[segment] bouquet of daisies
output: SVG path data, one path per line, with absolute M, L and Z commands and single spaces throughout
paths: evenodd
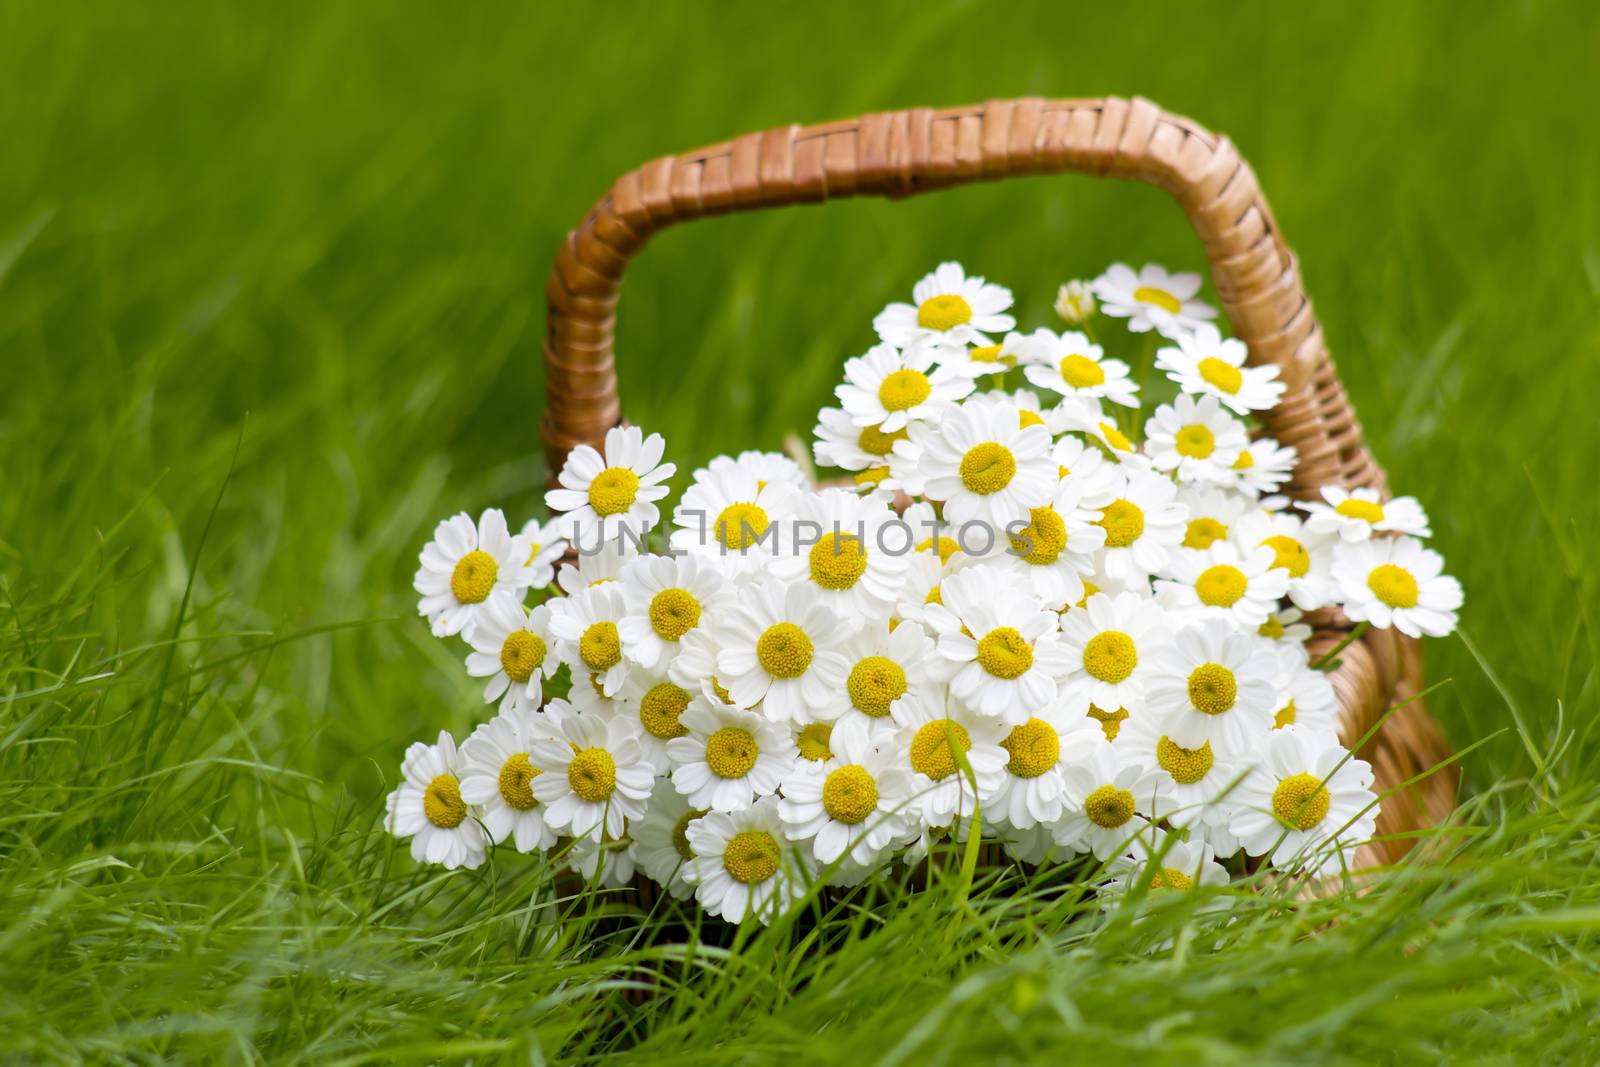
M 1026 864 L 1092 853 L 1106 885 L 1198 886 L 1228 879 L 1223 860 L 1243 854 L 1282 869 L 1335 873 L 1375 828 L 1371 769 L 1339 744 L 1337 702 L 1323 663 L 1310 660 L 1305 612 L 1336 607 L 1355 623 L 1438 637 L 1453 630 L 1462 590 L 1425 543 L 1429 522 L 1417 501 L 1331 487 L 1307 504 L 1276 495 L 1295 463 L 1294 451 L 1252 431 L 1251 414 L 1272 408 L 1284 390 L 1276 368 L 1247 366 L 1245 345 L 1220 335 L 1194 275 L 1115 264 L 1093 282 L 1063 285 L 1054 308 L 1067 329 L 1017 332 L 1010 291 L 946 262 L 873 320 L 879 343 L 845 364 L 836 407 L 821 410 L 810 455 L 749 452 L 699 468 L 663 530 L 658 527 L 674 469 L 661 436 L 622 426 L 571 454 L 546 500 L 554 518 L 512 531 L 498 510 L 444 520 L 422 552 L 414 585 L 435 634 L 466 641 L 465 667 L 499 711 L 458 746 L 448 733 L 408 749 L 386 822 L 422 862 L 477 868 L 493 845 L 550 854 L 598 885 L 626 885 L 638 872 L 725 920 L 770 919 L 817 884 L 855 885 L 949 843 L 992 840 Z M 1112 340 L 1143 351 L 1135 367 L 1106 353 Z M 816 485 L 809 461 L 844 473 Z

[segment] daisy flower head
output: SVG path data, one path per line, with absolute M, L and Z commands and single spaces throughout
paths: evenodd
M 915 556 L 935 556 L 938 564 L 942 566 L 963 562 L 962 548 L 954 527 L 940 516 L 931 504 L 925 501 L 917 501 L 905 509 L 900 516 L 900 522 L 911 530 L 911 541 Z
M 640 536 L 660 520 L 656 502 L 668 494 L 667 480 L 677 471 L 674 463 L 661 463 L 665 440 L 657 433 L 646 437 L 637 426 L 617 426 L 607 431 L 603 453 L 585 444 L 573 449 L 558 476 L 559 488 L 546 492 L 546 503 L 552 512 L 561 513 L 563 527 L 574 541 L 587 541 L 590 535 L 602 541 L 613 539 L 623 531 Z
M 1213 619 L 1179 629 L 1171 643 L 1155 651 L 1146 694 L 1146 709 L 1172 741 L 1185 749 L 1198 749 L 1209 742 L 1215 755 L 1225 758 L 1245 758 L 1259 746 L 1261 737 L 1271 729 L 1276 695 L 1273 683 L 1277 663 L 1273 644 L 1251 634 L 1239 632 L 1229 621 Z
M 706 694 L 717 703 L 733 705 L 731 696 L 716 675 L 716 661 L 720 646 L 714 626 L 696 628 L 681 641 L 679 653 L 668 668 L 668 679 L 693 694 Z
M 665 670 L 676 655 L 683 639 L 716 615 L 727 597 L 727 579 L 718 565 L 707 557 L 687 555 L 680 557 L 648 555 L 632 560 L 625 568 L 618 584 L 626 612 L 617 624 L 625 654 L 640 666 Z
M 1275 611 L 1257 630 L 1258 635 L 1273 642 L 1281 648 L 1287 648 L 1295 652 L 1302 661 L 1307 660 L 1306 642 L 1310 640 L 1313 631 L 1309 623 L 1303 621 L 1304 613 L 1298 608 L 1290 606 Z
M 1264 547 L 1273 553 L 1272 568 L 1289 577 L 1287 594 L 1298 608 L 1308 611 L 1326 606 L 1334 600 L 1335 592 L 1331 577 L 1333 542 L 1330 535 L 1313 531 L 1297 515 L 1286 511 L 1272 512 L 1255 508 L 1241 517 L 1233 528 L 1233 542 L 1245 553 Z
M 1184 748 L 1165 733 L 1159 715 L 1142 715 L 1130 719 L 1113 744 L 1123 755 L 1152 773 L 1165 777 L 1170 787 L 1174 808 L 1166 814 L 1173 826 L 1186 828 L 1198 825 L 1226 827 L 1233 809 L 1232 796 L 1248 766 L 1248 760 L 1221 755 L 1208 741 L 1193 748 Z
M 626 713 L 622 702 L 623 690 L 627 687 L 626 682 L 616 690 L 608 691 L 604 688 L 605 672 L 593 672 L 575 669 L 570 672 L 571 681 L 567 699 L 573 710 L 579 713 L 601 718 L 606 718 Z
M 1005 855 L 1017 862 L 1039 867 L 1073 855 L 1074 850 L 1060 847 L 1055 841 L 1053 827 L 1045 823 L 1037 823 L 1026 829 L 1018 829 L 1003 821 L 992 827 L 984 827 L 985 830 L 992 830 Z
M 1340 724 L 1337 695 L 1326 673 L 1311 667 L 1303 650 L 1283 645 L 1275 645 L 1277 668 L 1273 680 L 1276 695 L 1273 725 L 1276 730 L 1293 724 L 1306 732 L 1319 732 L 1337 738 Z
M 1394 627 L 1410 637 L 1443 637 L 1454 631 L 1464 596 L 1459 581 L 1442 573 L 1443 558 L 1414 538 L 1403 536 L 1342 543 L 1335 548 L 1332 571 L 1346 615 L 1355 622 L 1365 621 L 1380 629 Z
M 565 866 L 579 876 L 585 883 L 606 888 L 625 888 L 632 884 L 636 868 L 636 844 L 629 838 L 614 839 L 608 836 L 585 836 L 573 839 L 564 853 Z
M 759 562 L 773 554 L 780 522 L 789 515 L 798 492 L 786 482 L 762 483 L 749 469 L 725 468 L 710 472 L 687 489 L 674 510 L 670 543 L 673 553 L 708 556 L 734 563 L 728 570 L 737 577 L 760 572 Z
M 1185 535 L 1188 516 L 1187 509 L 1177 498 L 1177 488 L 1169 478 L 1151 471 L 1129 470 L 1119 496 L 1104 507 L 1097 523 L 1105 530 L 1106 535 L 1102 565 L 1108 576 L 1125 583 L 1140 581 L 1163 570 Z
M 1018 410 L 1012 403 L 974 401 L 948 412 L 937 431 L 922 435 L 920 465 L 927 497 L 944 502 L 945 519 L 958 527 L 968 523 L 986 523 L 997 537 L 1009 522 L 1050 501 L 1059 478 L 1050 456 L 1052 442 L 1048 431 L 1040 425 L 1020 426 Z
M 980 378 L 986 375 L 1001 375 L 1017 366 L 1023 359 L 1023 349 L 1026 344 L 1026 335 L 1013 331 L 1007 333 L 1001 343 L 964 347 L 944 347 L 939 350 L 938 357 L 941 364 L 967 377 Z
M 1122 263 L 1115 263 L 1091 283 L 1091 289 L 1105 315 L 1126 319 L 1130 332 L 1143 333 L 1154 329 L 1168 338 L 1177 338 L 1206 324 L 1217 315 L 1215 309 L 1195 298 L 1201 286 L 1201 276 L 1191 272 L 1170 273 L 1159 264 L 1148 264 L 1136 271 Z
M 858 426 L 848 412 L 838 408 L 826 408 L 819 411 L 818 423 L 814 430 L 813 456 L 818 466 L 835 467 L 852 472 L 863 472 L 888 465 L 895 443 L 906 440 L 909 431 L 904 427 L 888 433 L 876 425 Z
M 1161 818 L 1175 808 L 1169 779 L 1140 765 L 1104 739 L 1083 734 L 1083 740 L 1065 766 L 1063 776 L 1066 814 L 1054 826 L 1056 843 L 1079 852 L 1088 852 L 1103 861 L 1127 851 L 1133 838 L 1148 830 L 1150 821 Z
M 520 536 L 527 545 L 529 554 L 525 565 L 530 572 L 530 588 L 541 589 L 548 587 L 554 579 L 556 567 L 568 549 L 569 543 L 559 528 L 559 522 L 553 521 L 542 523 L 536 519 L 529 519 L 520 530 Z
M 910 770 L 899 762 L 892 747 L 877 747 L 863 734 L 848 733 L 842 737 L 835 733 L 831 758 L 821 762 L 800 761 L 784 783 L 778 809 L 787 836 L 803 849 L 809 848 L 819 864 L 829 865 L 843 857 L 852 865 L 871 868 L 880 863 L 900 835 L 911 787 Z
M 932 627 L 926 615 L 928 606 L 942 603 L 942 582 L 944 578 L 962 569 L 969 564 L 971 558 L 962 553 L 952 555 L 947 565 L 941 564 L 937 554 L 930 552 L 917 552 L 910 558 L 904 582 L 892 616 L 901 622 L 916 622 L 931 631 Z
M 1219 542 L 1229 540 L 1235 522 L 1251 507 L 1251 501 L 1243 495 L 1223 489 L 1204 486 L 1181 486 L 1176 499 L 1187 508 L 1188 517 L 1180 547 L 1190 550 L 1204 550 Z
M 644 817 L 629 826 L 634 840 L 634 855 L 638 868 L 676 899 L 685 900 L 694 894 L 694 888 L 685 875 L 694 858 L 688 839 L 688 828 L 706 812 L 690 807 L 689 801 L 677 791 L 669 779 L 661 778 L 656 781 Z
M 1102 899 L 1108 906 L 1126 898 L 1136 885 L 1142 885 L 1149 894 L 1145 899 L 1146 905 L 1160 899 L 1167 890 L 1221 889 L 1229 885 L 1231 880 L 1225 867 L 1217 861 L 1217 854 L 1208 843 L 1184 839 L 1151 827 L 1150 832 L 1135 837 L 1130 853 L 1112 859 L 1108 872 L 1112 879 L 1101 888 Z M 1230 902 L 1219 894 L 1202 909 L 1207 912 L 1225 910 Z
M 805 895 L 816 876 L 815 865 L 806 853 L 789 842 L 777 810 L 777 798 L 767 798 L 754 805 L 734 813 L 713 812 L 694 820 L 687 828 L 689 846 L 694 856 L 685 876 L 695 887 L 695 897 L 708 913 L 732 923 L 742 923 L 749 916 L 767 925 Z
M 673 784 L 694 809 L 735 812 L 750 807 L 754 800 L 774 794 L 795 763 L 797 753 L 787 726 L 754 711 L 695 698 L 679 720 L 686 734 L 666 742 Z
M 697 482 L 707 475 L 725 470 L 744 472 L 754 476 L 760 486 L 772 483 L 786 484 L 798 490 L 810 489 L 810 483 L 805 473 L 793 459 L 783 453 L 748 450 L 740 453 L 735 457 L 720 455 L 713 458 L 705 468 L 696 469 L 693 477 Z
M 1078 483 L 1069 477 L 1058 482 L 1051 502 L 1031 509 L 1025 519 L 1012 520 L 1006 532 L 1005 550 L 992 557 L 992 564 L 1022 579 L 1042 603 L 1057 610 L 1084 597 L 1084 577 L 1095 571 L 1095 554 L 1105 543 L 1105 530 L 1097 522 L 1101 511 L 1083 504 Z
M 476 523 L 464 512 L 437 524 L 433 538 L 422 550 L 413 586 L 420 595 L 418 613 L 428 619 L 435 636 L 466 635 L 491 606 L 516 607 L 533 582 L 534 572 L 528 565 L 529 546 L 521 537 L 510 534 L 502 511 L 488 508 Z
M 941 584 L 941 605 L 929 605 L 923 614 L 938 637 L 937 649 L 950 675 L 950 691 L 960 702 L 1009 726 L 1024 723 L 1032 712 L 1055 701 L 1059 680 L 1072 666 L 1059 634 L 1057 613 L 1040 605 L 1023 584 L 993 565 L 976 565 L 949 576 Z
M 1234 488 L 1258 497 L 1277 493 L 1292 477 L 1298 458 L 1297 450 L 1290 446 L 1282 446 L 1273 438 L 1259 437 L 1250 442 L 1234 461 L 1232 469 Z
M 785 723 L 803 717 L 805 710 L 832 706 L 848 669 L 840 649 L 847 636 L 817 585 L 807 582 L 786 583 L 770 577 L 744 589 L 718 629 L 717 673 L 734 703 L 747 708 L 761 702 L 766 717 Z
M 1085 434 L 1103 447 L 1103 453 L 1122 468 L 1145 469 L 1149 462 L 1139 450 L 1137 444 L 1117 427 L 1115 415 L 1106 413 L 1100 400 L 1069 397 L 1063 397 L 1052 417 L 1052 424 L 1058 432 L 1077 432 Z
M 1128 365 L 1123 361 L 1105 358 L 1103 348 L 1091 342 L 1085 334 L 1071 331 L 1061 334 L 1042 328 L 1029 335 L 1022 349 L 1025 358 L 1024 375 L 1035 386 L 1069 398 L 1103 400 L 1129 407 L 1136 407 L 1138 386 L 1130 377 Z
M 407 750 L 401 768 L 402 782 L 386 799 L 386 828 L 399 838 L 410 838 L 412 857 L 419 862 L 444 865 L 447 869 L 479 867 L 484 861 L 488 842 L 482 825 L 460 793 L 460 758 L 452 736 L 442 730 L 435 745 L 415 741 Z
M 1327 734 L 1291 726 L 1273 732 L 1263 747 L 1261 759 L 1237 792 L 1237 806 L 1229 825 L 1249 856 L 1269 855 L 1272 865 L 1282 870 L 1301 863 L 1313 874 L 1327 874 L 1347 865 L 1355 848 L 1375 834 L 1376 796 L 1371 792 L 1372 774 L 1369 764 L 1354 758 Z
M 1028 389 L 1019 389 L 1009 392 L 1003 389 L 994 389 L 981 394 L 991 402 L 1008 403 L 1017 409 L 1019 426 L 1042 425 L 1053 437 L 1061 431 L 1062 426 L 1055 407 L 1045 410 L 1037 393 Z
M 1052 447 L 1051 459 L 1056 465 L 1058 478 L 1073 481 L 1083 506 L 1097 510 L 1102 509 L 1120 494 L 1123 482 L 1123 474 L 1118 465 L 1107 459 L 1104 452 L 1076 436 L 1070 435 L 1061 436 Z
M 625 566 L 640 555 L 639 546 L 626 536 L 589 544 L 575 543 L 576 562 L 557 567 L 556 583 L 561 592 L 569 596 L 577 595 L 591 587 L 618 580 Z
M 913 303 L 891 303 L 873 319 L 873 327 L 883 341 L 900 349 L 947 351 L 963 348 L 970 345 L 985 346 L 992 344 L 991 334 L 1004 334 L 1016 326 L 1014 317 L 1005 313 L 1013 304 L 1010 290 L 977 276 L 968 277 L 959 262 L 944 262 L 912 288 Z
M 483 695 L 485 703 L 501 702 L 501 711 L 537 707 L 542 703 L 544 679 L 551 677 L 560 664 L 556 641 L 550 627 L 552 611 L 547 604 L 541 604 L 530 610 L 509 601 L 500 601 L 488 606 L 468 639 L 472 649 L 465 660 L 469 676 L 488 678 Z
M 1183 620 L 1223 619 L 1250 630 L 1265 624 L 1290 586 L 1290 572 L 1276 566 L 1272 548 L 1259 546 L 1244 554 L 1233 542 L 1223 541 L 1203 550 L 1180 553 L 1168 564 L 1172 579 L 1157 580 L 1157 599 Z
M 1053 309 L 1064 322 L 1072 326 L 1082 326 L 1093 318 L 1099 309 L 1090 283 L 1083 280 L 1071 280 L 1060 286 Z
M 673 739 L 686 736 L 689 732 L 680 719 L 700 689 L 692 690 L 673 681 L 664 670 L 640 670 L 631 672 L 609 713 L 635 717 L 640 728 L 637 735 L 643 757 L 657 774 L 667 774 L 672 769 L 667 744 Z
M 530 785 L 543 771 L 531 763 L 530 753 L 535 742 L 557 736 L 555 723 L 540 711 L 524 708 L 505 711 L 478 727 L 459 749 L 460 798 L 482 811 L 483 827 L 496 845 L 511 837 L 518 852 L 529 853 L 550 849 L 558 835 L 545 821 L 544 812 Z
M 992 806 L 994 816 L 1010 827 L 1021 831 L 1059 821 L 1065 809 L 1065 770 L 1076 749 L 1103 743 L 1101 727 L 1059 700 L 1033 712 L 1026 721 L 1011 727 L 999 743 L 1008 757 Z
M 615 698 L 628 674 L 628 658 L 624 653 L 620 624 L 627 614 L 626 604 L 618 583 L 605 582 L 550 602 L 549 630 L 555 639 L 560 658 L 570 666 L 574 681 L 592 674 L 604 695 Z
M 875 427 L 884 435 L 892 434 L 913 422 L 935 420 L 945 411 L 973 391 L 973 380 L 943 366 L 934 367 L 935 352 L 931 350 L 900 350 L 891 344 L 879 344 L 845 363 L 845 381 L 834 390 L 842 407 L 858 427 Z
M 1432 532 L 1426 514 L 1414 497 L 1402 497 L 1383 501 L 1377 489 L 1365 488 L 1345 489 L 1338 486 L 1326 486 L 1321 492 L 1325 502 L 1309 502 L 1301 505 L 1307 514 L 1306 526 L 1314 533 L 1337 535 L 1344 542 L 1366 541 L 1376 532 L 1400 534 L 1418 538 L 1430 537 Z
M 884 528 L 890 524 L 901 525 L 887 501 L 874 497 L 863 498 L 837 487 L 799 496 L 789 526 L 791 548 L 772 558 L 768 573 L 786 582 L 809 584 L 817 590 L 820 602 L 838 618 L 857 626 L 870 619 L 887 619 L 903 583 L 910 537 L 902 527 L 892 534 Z
M 899 702 L 893 716 L 900 730 L 890 745 L 900 766 L 909 769 L 911 777 L 910 799 L 905 812 L 915 827 L 946 828 L 969 821 L 980 803 L 987 811 L 1001 785 L 1008 757 L 1001 745 L 1007 731 L 997 720 L 978 714 L 956 702 L 944 700 L 944 693 L 935 693 L 924 699 Z M 962 766 L 963 760 L 972 772 L 971 780 Z
M 1279 369 L 1273 365 L 1256 367 L 1246 366 L 1248 350 L 1243 342 L 1233 338 L 1223 339 L 1217 329 L 1209 324 L 1200 324 L 1194 331 L 1176 335 L 1177 346 L 1161 348 L 1156 355 L 1156 365 L 1186 393 L 1198 396 L 1211 395 L 1237 414 L 1243 415 L 1275 407 L 1286 387 L 1279 379 Z
M 643 758 L 636 725 L 622 716 L 598 717 L 565 710 L 549 718 L 555 736 L 531 739 L 527 761 L 542 772 L 527 781 L 536 801 L 542 806 L 547 827 L 573 837 L 606 835 L 616 840 L 624 835 L 626 821 L 642 818 L 656 773 Z
M 1114 597 L 1101 592 L 1089 597 L 1084 609 L 1072 611 L 1062 617 L 1062 642 L 1071 671 L 1063 687 L 1064 699 L 1073 707 L 1113 714 L 1120 709 L 1142 710 L 1145 702 L 1145 689 L 1154 656 L 1169 640 L 1166 615 L 1154 601 L 1125 590 Z
M 843 650 L 848 665 L 843 694 L 843 709 L 834 719 L 834 732 L 839 735 L 857 735 L 872 743 L 895 731 L 893 708 L 901 701 L 926 699 L 941 683 L 945 662 L 937 653 L 933 639 L 919 623 L 904 620 L 892 628 L 884 622 L 871 622 L 852 638 Z
M 1248 443 L 1244 424 L 1224 411 L 1216 397 L 1203 396 L 1197 400 L 1187 395 L 1179 395 L 1172 404 L 1161 404 L 1145 426 L 1146 450 L 1155 469 L 1173 473 L 1181 482 L 1226 484 L 1234 480 L 1233 465 Z

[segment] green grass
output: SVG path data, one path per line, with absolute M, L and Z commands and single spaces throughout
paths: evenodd
M 906 14 L 841 8 L 786 20 L 759 5 L 471 7 L 0 4 L 0 1059 L 18 1062 L 552 1062 L 634 1052 L 656 1064 L 757 1062 L 972 1063 L 1112 1057 L 1158 1063 L 1593 1062 L 1600 981 L 1600 736 L 1596 459 L 1600 454 L 1600 125 L 1593 102 L 1600 22 L 1591 4 L 1227 6 L 929 4 Z M 1106 922 L 1060 885 L 981 879 L 965 903 L 954 885 L 736 940 L 708 926 L 692 951 L 645 924 L 559 903 L 536 862 L 503 854 L 476 876 L 420 870 L 377 827 L 405 743 L 445 725 L 461 734 L 485 713 L 457 659 L 413 614 L 414 557 L 438 516 L 497 503 L 517 518 L 540 507 L 541 287 L 557 242 L 616 174 L 650 157 L 773 124 L 1009 95 L 1143 94 L 1231 135 L 1254 165 L 1296 250 L 1341 370 L 1394 485 L 1427 502 L 1442 550 L 1468 590 L 1462 635 L 1427 646 L 1436 714 L 1465 757 L 1465 827 L 1439 843 L 1450 863 L 1405 863 L 1364 896 L 1297 902 L 1278 890 L 1242 900 L 1220 941 L 1177 911 Z M 1029 179 L 893 204 L 863 201 L 706 222 L 662 235 L 633 270 L 618 325 L 625 401 L 634 420 L 665 433 L 680 465 L 807 430 L 843 359 L 869 343 L 871 312 L 942 257 L 1009 283 L 1040 322 L 1056 283 L 1119 257 L 1195 267 L 1202 257 L 1174 206 L 1153 190 L 1080 179 Z M 649 971 L 664 991 L 634 1007 L 625 987 Z

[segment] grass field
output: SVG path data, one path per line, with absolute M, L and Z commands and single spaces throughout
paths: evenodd
M 1143 1063 L 1588 1063 L 1600 1058 L 1600 694 L 1600 419 L 1599 14 L 1591 4 L 1520 4 L 1166 5 L 1037 6 L 930 3 L 902 13 L 851 5 L 782 17 L 762 5 L 516 6 L 0 4 L 0 1062 L 553 1062 L 629 1053 L 665 1063 L 984 1063 L 1134 1058 Z M 1441 844 L 1451 863 L 1402 865 L 1366 896 L 1295 904 L 1274 893 L 1241 902 L 1222 942 L 1197 938 L 1181 909 L 1107 925 L 1060 887 L 980 884 L 966 903 L 951 886 L 807 925 L 665 948 L 637 923 L 555 917 L 535 863 L 503 854 L 476 876 L 417 869 L 378 825 L 405 744 L 445 725 L 461 735 L 485 713 L 455 654 L 414 617 L 415 556 L 438 517 L 497 503 L 517 520 L 541 507 L 542 282 L 557 243 L 616 174 L 651 157 L 770 125 L 917 104 L 1111 92 L 1145 95 L 1231 135 L 1255 167 L 1303 267 L 1342 373 L 1396 489 L 1421 496 L 1468 598 L 1460 634 L 1427 647 L 1436 713 L 1464 757 L 1465 825 Z M 1202 258 L 1177 209 L 1153 190 L 1080 179 L 1030 179 L 893 204 L 866 201 L 707 222 L 663 235 L 632 271 L 618 327 L 625 405 L 636 422 L 663 432 L 680 467 L 808 429 L 844 358 L 869 344 L 871 312 L 943 257 L 1010 284 L 1040 322 L 1057 283 L 1123 257 L 1197 269 Z M 667 991 L 632 1009 L 623 989 L 645 966 Z

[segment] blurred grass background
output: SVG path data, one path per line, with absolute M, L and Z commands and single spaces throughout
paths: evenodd
M 764 973 L 767 1013 L 717 1015 L 708 987 L 596 1037 L 607 971 L 571 944 L 527 967 L 528 895 L 417 876 L 371 829 L 405 743 L 445 726 L 461 735 L 485 714 L 457 660 L 413 615 L 415 555 L 439 516 L 499 504 L 515 520 L 541 512 L 542 288 L 556 245 L 616 175 L 650 158 L 771 125 L 1017 95 L 1141 94 L 1231 136 L 1256 170 L 1303 270 L 1343 377 L 1396 490 L 1420 496 L 1468 597 L 1461 636 L 1428 644 L 1437 713 L 1464 761 L 1488 841 L 1374 924 L 1409 979 L 1353 958 L 1379 938 L 1270 939 L 1253 964 L 1218 953 L 1210 980 L 1269 1006 L 1319 988 L 1334 1001 L 1292 1036 L 1244 1003 L 1214 1003 L 1155 1030 L 1030 1017 L 1010 984 L 998 1018 L 979 1001 L 951 1044 L 1025 1057 L 1034 1038 L 1212 1062 L 1266 1050 L 1270 1062 L 1400 1054 L 1495 1060 L 1535 1027 L 1554 1058 L 1592 1059 L 1581 999 L 1596 992 L 1596 664 L 1600 329 L 1600 10 L 1587 3 L 1267 5 L 664 5 L 48 5 L 5 1 L 0 6 L 0 887 L 10 902 L 0 913 L 0 1057 L 145 1061 L 164 1056 L 384 1060 L 686 1049 L 699 1017 L 725 1021 L 726 1056 L 856 1049 L 862 1033 L 908 1034 L 909 1019 L 860 1019 Z M 863 200 L 702 222 L 658 237 L 630 272 L 617 328 L 625 407 L 635 422 L 664 433 L 680 466 L 808 431 L 845 358 L 870 344 L 872 312 L 945 257 L 1015 288 L 1024 326 L 1045 324 L 1056 284 L 1121 258 L 1199 270 L 1204 260 L 1176 207 L 1153 189 L 1080 178 L 1033 178 L 891 203 Z M 1023 936 L 1053 984 L 1066 972 L 1153 1005 L 1167 964 L 1124 960 L 1047 925 Z M 896 956 L 887 932 L 855 946 L 927 980 L 901 994 L 916 1011 L 957 1013 L 941 991 L 1008 982 L 1016 959 L 953 946 L 933 964 Z M 1403 957 L 1394 949 L 1463 918 L 1462 880 L 1508 926 L 1478 951 Z

